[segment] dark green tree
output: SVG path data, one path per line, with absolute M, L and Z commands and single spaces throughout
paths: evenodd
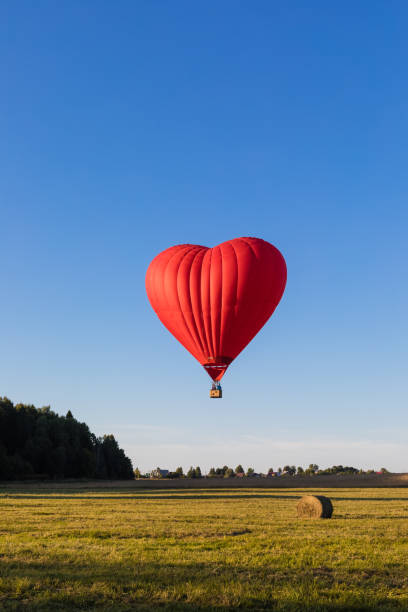
M 31 405 L 18 404 L 14 406 L 8 398 L 0 398 L 0 478 L 7 479 L 24 478 L 28 476 L 47 478 L 96 478 L 133 478 L 133 471 L 131 463 L 112 435 L 99 439 L 92 434 L 86 424 L 78 422 L 69 410 L 66 417 L 59 416 L 47 406 L 38 409 Z

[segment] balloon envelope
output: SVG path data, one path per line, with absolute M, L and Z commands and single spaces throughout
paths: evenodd
M 271 244 L 258 238 L 243 237 L 225 242 L 213 248 L 187 244 L 170 247 L 155 257 L 148 268 L 146 276 L 146 291 L 152 307 L 163 324 L 176 338 L 204 367 L 213 380 L 220 380 L 230 364 L 260 330 L 273 313 L 283 294 L 287 276 L 285 260 L 279 250 Z

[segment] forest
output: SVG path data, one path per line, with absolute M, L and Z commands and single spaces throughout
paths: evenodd
M 6 397 L 0 398 L 0 479 L 7 480 L 37 478 L 88 478 L 111 479 L 134 479 L 132 463 L 119 446 L 113 435 L 95 436 L 86 424 L 76 420 L 70 410 L 65 416 L 61 416 L 52 411 L 49 406 L 38 408 L 32 405 L 20 404 L 15 405 Z

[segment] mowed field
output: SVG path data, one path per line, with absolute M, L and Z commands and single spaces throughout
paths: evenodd
M 0 491 L 0 610 L 153 610 L 321 610 L 408 610 L 408 488 L 386 489 L 279 489 L 139 490 L 122 488 L 40 489 L 32 485 L 21 489 L 4 487 Z M 334 518 L 327 520 L 297 519 L 296 504 L 301 495 L 313 492 L 329 496 L 334 504 Z

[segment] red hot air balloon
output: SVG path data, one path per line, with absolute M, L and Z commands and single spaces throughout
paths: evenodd
M 211 397 L 222 397 L 222 391 L 219 382 L 230 364 L 260 330 L 273 313 L 283 294 L 287 276 L 285 260 L 279 250 L 271 244 L 259 238 L 245 237 L 227 241 L 213 248 L 187 244 L 170 247 L 155 257 L 148 267 L 146 278 L 146 291 L 152 307 L 163 324 L 198 361 L 214 381 Z

